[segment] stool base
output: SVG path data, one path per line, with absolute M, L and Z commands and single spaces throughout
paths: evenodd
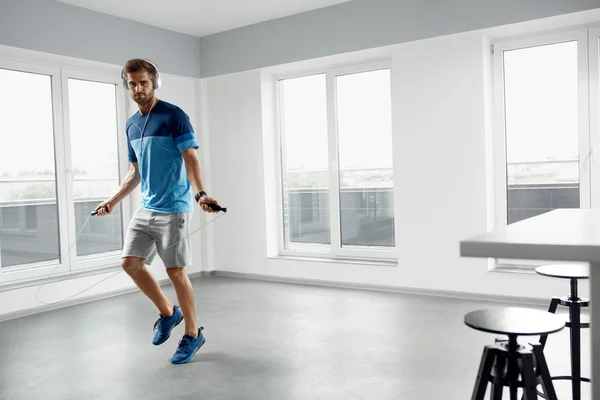
M 498 341 L 493 345 L 485 346 L 471 400 L 484 400 L 488 383 L 492 385 L 492 400 L 502 399 L 502 392 L 504 387 L 510 387 L 510 400 L 518 400 L 518 389 L 523 388 L 524 400 L 537 400 L 538 396 L 537 389 L 538 381 L 542 385 L 544 396 L 547 400 L 557 400 L 556 394 L 544 355 L 541 344 L 521 345 L 516 343 L 516 337 L 508 341 Z

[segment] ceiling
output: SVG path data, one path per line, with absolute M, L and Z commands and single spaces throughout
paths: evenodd
M 56 0 L 61 2 L 103 13 L 199 37 L 265 21 L 346 2 L 351 0 L 99 0 Z

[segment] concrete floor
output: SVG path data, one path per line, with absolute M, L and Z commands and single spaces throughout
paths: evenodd
M 0 400 L 134 399 L 202 399 L 213 400 L 230 399 L 291 400 L 324 399 L 464 400 L 470 398 L 483 346 L 492 342 L 495 336 L 469 329 L 462 323 L 464 314 L 474 309 L 504 306 L 497 303 L 265 282 L 219 277 L 194 279 L 199 323 L 205 327 L 206 343 L 189 364 L 176 366 L 168 362 L 184 330 L 181 324 L 166 343 L 158 347 L 151 345 L 153 323 L 159 314 L 141 293 L 135 293 L 0 323 Z M 569 373 L 567 329 L 550 337 L 545 351 L 553 375 Z M 590 376 L 590 338 L 587 329 L 583 334 L 583 374 Z M 558 382 L 559 399 L 570 399 L 568 383 Z M 590 400 L 589 384 L 584 384 L 584 399 Z M 171 286 L 164 288 L 170 299 L 176 300 Z

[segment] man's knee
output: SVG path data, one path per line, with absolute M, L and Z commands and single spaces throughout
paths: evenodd
M 144 266 L 143 264 L 144 258 L 136 257 L 122 257 L 121 260 L 121 265 L 124 270 L 130 275 L 134 275 L 138 273 L 142 270 Z
M 186 272 L 184 267 L 170 267 L 168 268 L 167 269 L 167 273 L 171 280 L 181 280 L 185 279 L 186 275 Z

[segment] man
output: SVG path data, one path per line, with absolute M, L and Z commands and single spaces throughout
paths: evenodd
M 160 345 L 170 337 L 172 331 L 181 321 L 185 320 L 185 333 L 170 361 L 175 364 L 188 363 L 206 340 L 196 322 L 193 290 L 185 269 L 190 264 L 191 250 L 189 235 L 191 217 L 195 200 L 205 212 L 214 212 L 207 204 L 218 204 L 216 200 L 208 196 L 203 190 L 199 164 L 196 154 L 198 146 L 189 118 L 179 107 L 158 99 L 154 90 L 161 86 L 160 73 L 153 63 L 140 59 L 131 59 L 125 65 L 122 72 L 123 83 L 140 109 L 127 121 L 126 130 L 128 140 L 130 169 L 116 194 L 99 205 L 96 210 L 100 216 L 112 213 L 116 206 L 141 183 L 141 201 L 130 222 L 122 254 L 121 265 L 140 289 L 159 309 L 159 317 L 154 326 L 155 332 L 153 344 Z M 163 293 L 157 281 L 144 265 L 152 263 L 155 249 L 163 261 L 175 289 L 179 305 L 172 304 Z

